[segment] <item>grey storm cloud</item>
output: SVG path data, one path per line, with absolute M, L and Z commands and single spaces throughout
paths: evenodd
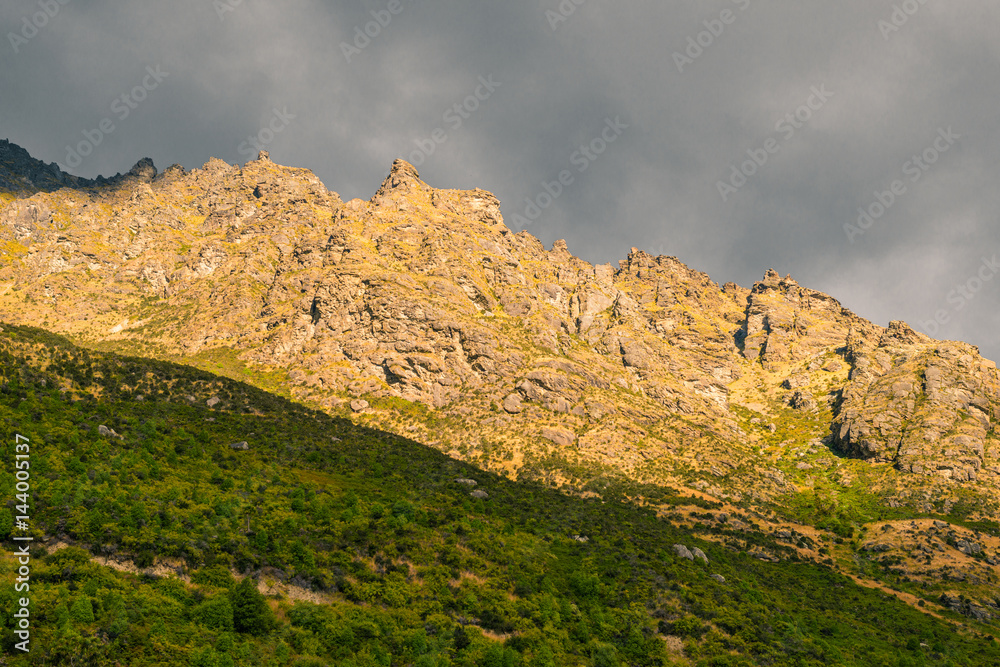
M 197 168 L 211 157 L 242 164 L 264 146 L 276 162 L 310 168 L 345 199 L 371 196 L 397 156 L 416 163 L 424 180 L 438 187 L 482 187 L 498 194 L 509 226 L 527 229 L 547 243 L 565 237 L 572 252 L 594 263 L 618 262 L 632 246 L 676 257 L 717 280 L 751 286 L 769 267 L 838 298 L 846 307 L 882 325 L 899 318 L 936 337 L 968 340 L 993 359 L 1000 359 L 1000 289 L 998 203 L 1000 44 L 994 39 L 1000 5 L 986 0 L 749 0 L 675 1 L 544 0 L 465 3 L 448 0 L 364 0 L 353 2 L 231 0 L 118 1 L 102 0 L 7 0 L 0 9 L 0 132 L 42 160 L 66 165 L 82 142 L 85 152 L 71 172 L 90 177 L 126 171 L 141 157 Z

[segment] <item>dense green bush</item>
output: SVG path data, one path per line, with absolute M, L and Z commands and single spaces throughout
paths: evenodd
M 267 634 L 275 625 L 273 614 L 266 602 L 263 595 L 259 592 L 253 579 L 246 577 L 229 593 L 232 604 L 233 625 L 237 631 L 259 636 Z
M 234 629 L 234 608 L 227 596 L 221 595 L 207 600 L 194 607 L 192 611 L 192 617 L 207 628 L 218 630 L 230 631 Z

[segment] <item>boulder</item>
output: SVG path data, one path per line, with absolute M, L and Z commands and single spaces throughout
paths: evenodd
M 212 408 L 221 402 L 221 401 L 222 400 L 217 397 L 213 396 L 206 401 L 207 406 L 211 408 Z
M 795 391 L 789 400 L 789 404 L 796 410 L 804 412 L 811 412 L 816 410 L 818 405 L 815 399 L 807 393 L 802 391 Z
M 350 404 L 352 411 L 356 412 L 360 412 L 368 408 L 369 404 L 366 400 L 360 399 L 354 399 Z
M 485 491 L 480 489 L 476 489 L 472 491 L 468 494 L 472 497 L 479 499 L 487 499 L 490 495 Z
M 545 427 L 541 431 L 541 436 L 546 439 L 560 446 L 568 446 L 573 444 L 576 439 L 575 433 L 564 429 Z
M 472 487 L 477 486 L 477 481 L 472 479 L 462 478 L 457 478 L 454 482 Z
M 249 446 L 247 441 L 239 441 L 241 442 L 232 443 L 229 445 L 231 449 L 236 450 L 248 450 Z
M 976 542 L 960 539 L 956 543 L 956 548 L 963 553 L 967 555 L 972 556 L 982 553 L 982 546 Z
M 709 560 L 707 556 L 703 551 L 696 547 L 692 547 L 690 551 L 695 558 L 699 558 L 707 564 Z
M 674 544 L 673 549 L 678 557 L 683 558 L 694 561 L 694 556 L 690 550 L 684 545 L 680 544 Z
M 505 397 L 503 401 L 503 409 L 510 414 L 515 414 L 520 413 L 523 409 L 521 396 L 515 392 Z
M 809 383 L 809 377 L 804 374 L 796 374 L 784 380 L 782 384 L 783 388 L 792 390 L 807 386 Z
M 725 583 L 725 579 L 722 575 L 716 574 L 711 574 L 710 577 L 719 583 Z
M 525 380 L 517 385 L 518 390 L 528 401 L 541 401 L 545 398 L 546 394 L 545 390 L 529 380 Z
M 568 401 L 563 397 L 557 396 L 555 397 L 550 397 L 546 403 L 546 407 L 554 412 L 569 413 L 571 407 Z
M 98 425 L 98 431 L 99 435 L 107 437 L 115 437 L 121 439 L 123 437 L 112 429 L 104 425 Z

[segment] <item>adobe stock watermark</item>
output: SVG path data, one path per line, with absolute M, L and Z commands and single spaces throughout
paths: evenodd
M 561 24 L 569 20 L 569 17 L 576 12 L 577 8 L 583 5 L 588 0 L 560 0 L 556 10 L 546 10 L 545 15 L 552 31 L 555 32 Z
M 781 134 L 781 138 L 770 137 L 764 141 L 761 147 L 748 149 L 746 153 L 750 158 L 737 165 L 733 163 L 728 181 L 719 180 L 716 185 L 723 202 L 727 201 L 730 195 L 737 193 L 769 160 L 781 150 L 781 142 L 787 142 L 821 109 L 834 94 L 826 89 L 825 85 L 812 86 L 809 95 L 804 104 L 777 121 L 774 131 Z
M 940 309 L 935 312 L 933 319 L 919 323 L 920 328 L 930 336 L 935 336 L 940 327 L 950 322 L 953 314 L 962 310 L 973 300 L 980 291 L 1000 273 L 1000 260 L 995 252 L 991 258 L 983 257 L 980 265 L 974 275 L 967 280 L 950 291 L 945 300 L 951 305 L 951 309 Z
M 855 223 L 844 223 L 844 230 L 850 243 L 854 245 L 856 237 L 864 235 L 874 224 L 877 220 L 881 219 L 896 202 L 910 190 L 905 180 L 895 179 L 886 191 L 875 191 L 874 196 L 875 200 L 866 207 L 858 207 L 858 217 Z M 961 136 L 954 133 L 950 125 L 947 129 L 939 128 L 937 135 L 931 144 L 919 154 L 914 155 L 902 165 L 901 170 L 911 183 L 916 184 L 932 166 L 938 162 L 943 154 L 949 151 Z
M 373 18 L 362 26 L 355 26 L 353 31 L 354 37 L 352 42 L 342 41 L 339 46 L 347 62 L 351 63 L 353 57 L 362 53 L 383 30 L 389 26 L 393 18 L 403 12 L 405 8 L 402 0 L 389 0 L 385 9 L 369 11 Z M 407 4 L 412 4 L 413 0 L 407 0 Z
M 29 532 L 31 518 L 32 498 L 30 466 L 30 439 L 20 434 L 15 434 L 15 460 L 14 464 L 17 494 L 7 503 L 16 511 L 14 528 L 22 534 L 11 536 L 13 541 L 22 543 L 12 554 L 17 560 L 19 565 L 15 572 L 19 575 L 15 579 L 15 592 L 26 595 L 16 600 L 17 611 L 13 612 L 12 634 L 22 641 L 14 644 L 15 648 L 26 653 L 30 652 L 31 628 L 31 564 L 30 543 L 34 537 L 24 534 Z
M 922 7 L 929 0 L 904 0 L 902 3 L 893 5 L 893 10 L 888 19 L 881 19 L 876 23 L 883 37 L 887 42 L 892 34 L 900 31 L 901 28 L 909 22 L 910 18 L 917 14 Z
M 442 120 L 453 132 L 459 130 L 463 125 L 480 107 L 482 103 L 487 101 L 502 83 L 495 81 L 492 74 L 485 77 L 478 77 L 479 84 L 472 93 L 445 110 L 442 115 Z M 437 150 L 438 146 L 446 142 L 450 136 L 444 128 L 438 127 L 433 130 L 428 138 L 415 139 L 416 150 L 412 151 L 408 157 L 409 162 L 415 166 L 420 167 Z
M 721 11 L 717 18 L 707 19 L 702 22 L 705 29 L 692 36 L 688 36 L 687 45 L 683 52 L 675 51 L 672 56 L 679 72 L 683 74 L 685 65 L 691 65 L 724 34 L 726 27 L 732 25 L 736 21 L 738 14 L 728 8 Z M 746 10 L 751 4 L 751 0 L 731 0 L 741 12 Z
M 146 66 L 146 74 L 139 85 L 134 86 L 131 90 L 117 97 L 110 105 L 110 110 L 117 118 L 119 122 L 125 121 L 148 97 L 150 92 L 156 89 L 169 76 L 169 72 L 163 71 L 159 64 L 155 67 Z M 68 172 L 68 168 L 75 168 L 82 164 L 83 158 L 88 157 L 101 142 L 118 128 L 110 116 L 102 119 L 94 129 L 82 131 L 84 139 L 74 146 L 66 145 L 67 154 L 65 164 L 59 164 L 60 169 Z
M 224 21 L 227 13 L 235 12 L 237 7 L 242 6 L 244 0 L 212 0 L 212 4 L 221 22 Z
M 33 38 L 60 12 L 61 8 L 67 5 L 72 0 L 37 0 L 39 10 L 28 16 L 23 16 L 21 20 L 21 28 L 17 33 L 8 31 L 8 38 L 16 55 L 21 48 Z
M 665 243 L 661 238 L 657 240 L 649 243 L 646 248 L 642 248 L 648 254 L 655 257 L 666 255 L 667 247 Z
M 570 169 L 561 170 L 554 181 L 541 181 L 542 190 L 533 198 L 525 198 L 524 214 L 515 213 L 512 218 L 516 227 L 527 228 L 541 216 L 542 211 L 547 210 L 576 179 Z M 581 146 L 570 155 L 569 162 L 580 173 L 585 172 L 595 160 L 607 150 L 630 126 L 620 120 L 620 116 L 605 119 L 605 125 L 600 134 L 587 144 Z
M 285 130 L 297 116 L 288 112 L 287 105 L 280 110 L 274 107 L 270 120 L 254 135 L 250 136 L 238 146 L 238 152 L 245 156 L 251 156 L 261 151 L 274 140 L 276 136 Z

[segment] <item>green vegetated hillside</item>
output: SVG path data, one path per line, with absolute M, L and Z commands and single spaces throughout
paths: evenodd
M 439 666 L 648 665 L 1000 665 L 1000 650 L 990 627 L 945 611 L 932 616 L 877 590 L 861 587 L 828 567 L 795 559 L 770 564 L 748 556 L 750 547 L 784 548 L 763 534 L 745 534 L 743 549 L 720 547 L 622 500 L 640 494 L 660 504 L 711 504 L 611 479 L 601 497 L 584 499 L 477 470 L 418 443 L 327 416 L 250 386 L 181 365 L 86 351 L 39 329 L 4 325 L 0 338 L 0 534 L 10 552 L 17 503 L 13 470 L 16 434 L 30 438 L 31 653 L 15 650 L 15 559 L 7 554 L 0 579 L 0 639 L 7 664 L 86 665 L 396 665 Z M 708 561 L 679 557 L 675 544 L 704 551 Z

